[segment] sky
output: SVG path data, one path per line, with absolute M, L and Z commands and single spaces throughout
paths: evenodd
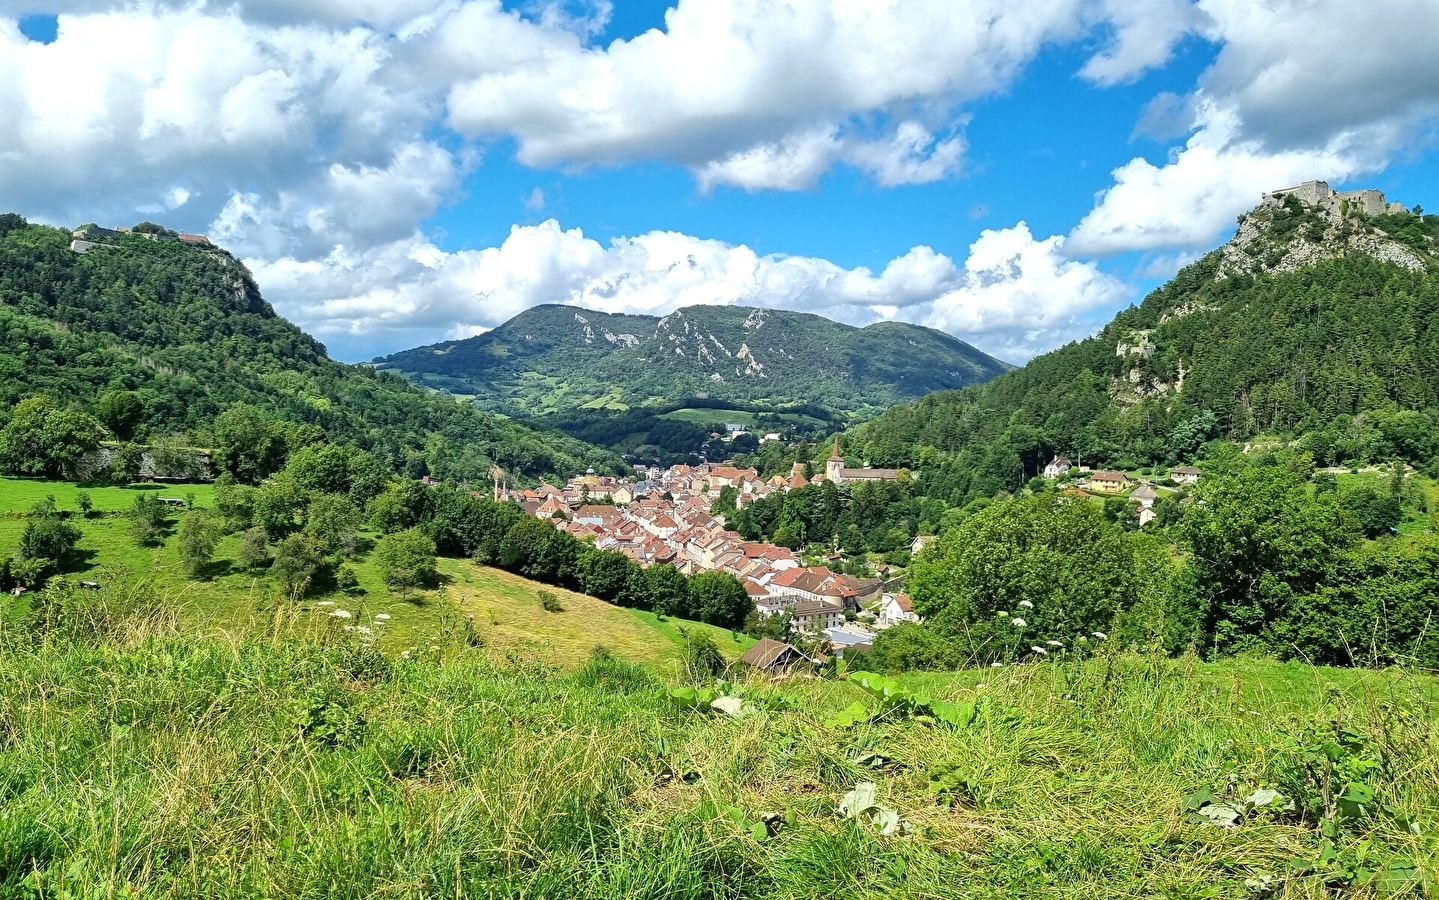
M 1339 188 L 1378 187 L 1400 203 L 1439 206 L 1439 0 L 647 0 L 0 0 L 0 209 L 59 226 L 152 222 L 207 235 L 245 260 L 272 305 L 349 362 L 486 331 L 540 302 L 655 315 L 703 302 L 812 311 L 854 325 L 897 319 L 943 330 L 1012 363 L 1085 336 L 1232 233 L 1235 220 L 1267 191 L 1315 178 Z

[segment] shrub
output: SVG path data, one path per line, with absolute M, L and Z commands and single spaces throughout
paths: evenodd
M 537 598 L 545 611 L 556 613 L 563 612 L 563 608 L 560 603 L 558 597 L 552 592 L 545 590 L 541 590 L 537 592 Z

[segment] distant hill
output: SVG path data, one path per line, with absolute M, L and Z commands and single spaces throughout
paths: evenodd
M 564 305 L 543 305 L 527 310 L 493 331 L 473 338 L 409 350 L 376 360 L 379 368 L 401 372 L 418 383 L 472 397 L 480 407 L 515 415 L 542 416 L 577 408 L 622 409 L 699 397 L 764 404 L 774 407 L 814 404 L 853 418 L 867 416 L 903 400 L 983 382 L 1011 367 L 940 331 L 902 323 L 881 323 L 858 329 L 811 314 L 730 306 L 692 306 L 663 317 L 612 315 Z
M 877 466 L 924 465 L 929 493 L 958 502 L 1016 487 L 1058 452 L 1086 465 L 1137 468 L 1189 460 L 1211 438 L 1243 442 L 1268 433 L 1297 443 L 1324 464 L 1385 460 L 1398 455 L 1423 466 L 1439 455 L 1439 217 L 1387 203 L 1377 191 L 1338 194 L 1314 183 L 1274 194 L 1241 219 L 1234 239 L 1186 268 L 1136 306 L 1123 311 L 1094 337 L 1060 348 L 982 386 L 934 395 L 895 408 L 852 433 L 851 452 Z
M 481 480 L 494 462 L 519 475 L 570 474 L 587 466 L 618 467 L 619 459 L 557 432 L 534 430 L 424 391 L 396 376 L 331 360 L 322 345 L 274 312 L 242 263 L 225 251 L 191 235 L 188 242 L 156 226 L 123 233 L 90 227 L 73 245 L 70 231 L 29 224 L 13 213 L 0 217 L 0 420 L 14 403 L 30 394 L 47 393 L 64 403 L 90 407 L 107 391 L 130 389 L 144 398 L 145 426 L 156 436 L 182 431 L 202 446 L 213 418 L 235 403 L 250 403 L 290 422 L 319 425 L 334 439 L 352 441 L 371 450 L 398 470 Z

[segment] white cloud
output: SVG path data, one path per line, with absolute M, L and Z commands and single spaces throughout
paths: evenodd
M 1188 33 L 1205 30 L 1209 23 L 1206 13 L 1189 0 L 1103 0 L 1101 19 L 1107 19 L 1112 25 L 1111 39 L 1105 48 L 1089 60 L 1081 70 L 1082 76 L 1104 86 L 1131 82 L 1150 69 L 1161 66 L 1170 60 L 1175 44 Z
M 603 311 L 662 315 L 692 304 L 731 304 L 767 306 L 812 312 L 857 325 L 893 319 L 933 325 L 1007 358 L 1022 358 L 1078 335 L 1090 327 L 1079 319 L 1086 312 L 1124 300 L 1127 289 L 1092 266 L 1064 259 L 1061 236 L 1036 242 L 1023 222 L 1011 229 L 983 233 L 962 269 L 950 258 L 922 245 L 889 262 L 879 274 L 863 267 L 847 269 L 819 258 L 756 254 L 751 248 L 670 232 L 652 232 L 603 244 L 549 220 L 536 226 L 515 226 L 501 246 L 446 254 L 418 235 L 361 254 L 338 250 L 326 259 L 306 262 L 290 259 L 255 266 L 255 275 L 273 293 L 287 298 L 282 310 L 349 357 L 395 349 L 398 334 L 413 344 L 480 333 L 539 303 L 565 302 Z
M 1328 147 L 1274 151 L 1255 140 L 1239 139 L 1233 113 L 1208 108 L 1203 127 L 1162 167 L 1138 157 L 1114 171 L 1115 185 L 1104 192 L 1095 208 L 1073 230 L 1068 249 L 1080 255 L 1101 255 L 1138 250 L 1209 247 L 1222 232 L 1232 227 L 1236 214 L 1257 205 L 1263 192 L 1310 179 L 1344 180 L 1379 164 L 1343 140 Z
M 1099 271 L 1092 263 L 1080 263 L 1066 257 L 1061 235 L 1037 242 L 1023 221 L 1011 229 L 985 231 L 972 246 L 962 274 L 954 288 L 934 300 L 925 323 L 957 335 L 972 335 L 996 356 L 1019 361 L 1092 332 L 1096 324 L 1083 319 L 1087 313 L 1111 309 L 1131 297 L 1132 290 L 1121 281 Z
M 731 0 L 727 2 L 680 0 L 666 15 L 666 27 L 598 50 L 564 34 L 539 34 L 514 23 L 497 23 L 486 3 L 472 4 L 452 17 L 442 41 L 444 63 L 458 80 L 448 97 L 449 124 L 471 137 L 513 136 L 521 160 L 532 165 L 611 164 L 642 158 L 667 160 L 694 167 L 705 187 L 727 182 L 746 188 L 807 188 L 836 161 L 857 165 L 887 185 L 933 180 L 954 171 L 963 143 L 954 138 L 935 141 L 934 125 L 952 126 L 957 106 L 1005 87 L 1046 42 L 1078 37 L 1085 16 L 1083 0 L 1045 0 L 1021 5 L 995 0 L 914 0 L 853 3 L 836 0 Z M 869 143 L 857 118 L 874 114 L 893 119 L 892 136 Z
M 1174 131 L 1175 116 L 1186 115 L 1192 136 L 1160 166 L 1138 157 L 1114 171 L 1115 184 L 1101 195 L 1093 211 L 1073 231 L 1068 249 L 1081 255 L 1170 248 L 1193 253 L 1223 238 L 1238 214 L 1258 204 L 1263 192 L 1312 178 L 1340 184 L 1380 171 L 1439 118 L 1439 58 L 1432 41 L 1418 38 L 1439 34 L 1439 5 L 1431 0 L 1376 0 L 1370 4 L 1342 0 L 1198 0 L 1194 17 L 1175 21 L 1223 46 L 1189 98 L 1161 94 L 1146 112 L 1139 129 L 1163 136 Z M 1104 53 L 1091 60 L 1084 73 L 1104 82 L 1135 67 L 1120 64 L 1124 42 L 1122 29 L 1112 71 Z M 1156 48 L 1177 34 L 1160 21 L 1143 24 L 1149 14 L 1136 4 L 1135 34 L 1157 28 Z M 1166 15 L 1161 4 L 1153 9 L 1156 19 Z M 1116 23 L 1126 14 L 1111 9 Z

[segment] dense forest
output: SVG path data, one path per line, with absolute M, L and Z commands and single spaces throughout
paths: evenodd
M 368 449 L 396 472 L 482 480 L 495 462 L 518 476 L 567 475 L 590 466 L 613 472 L 619 458 L 561 434 L 522 426 L 413 387 L 397 376 L 330 360 L 323 346 L 281 317 L 265 302 L 243 265 L 221 249 L 127 234 L 82 254 L 69 250 L 70 233 L 32 224 L 12 214 L 0 217 L 0 418 L 22 398 L 44 394 L 65 407 L 78 406 L 98 415 L 103 397 L 114 392 L 133 393 L 143 410 L 134 439 L 152 440 L 180 434 L 194 446 L 212 446 L 214 419 L 236 404 L 248 404 L 293 425 L 309 425 Z
M 1290 272 L 1217 278 L 1218 251 L 1193 264 L 1092 338 L 1068 345 L 982 386 L 932 395 L 894 409 L 857 429 L 846 444 L 846 455 L 877 466 L 908 466 L 922 473 L 923 493 L 957 504 L 1024 485 L 1057 452 L 1082 465 L 1131 469 L 1190 461 L 1212 439 L 1244 443 L 1267 434 L 1294 440 L 1324 465 L 1381 461 L 1396 457 L 1427 467 L 1439 447 L 1439 274 L 1409 271 L 1359 254 Z

